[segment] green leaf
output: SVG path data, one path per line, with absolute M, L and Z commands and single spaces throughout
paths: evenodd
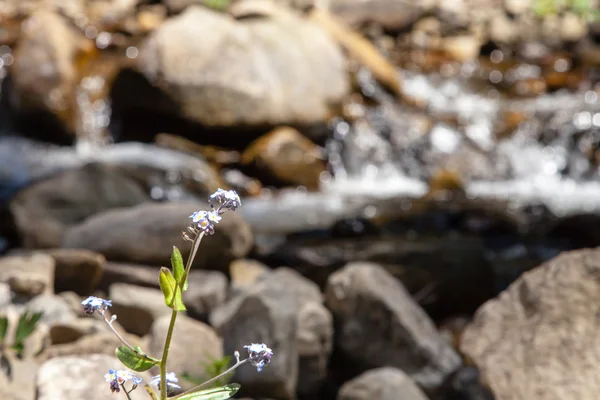
M 15 344 L 22 344 L 27 337 L 33 332 L 37 324 L 41 318 L 43 313 L 39 312 L 30 313 L 27 311 L 20 315 L 17 327 L 15 333 Z
M 146 355 L 139 346 L 135 346 L 135 351 L 126 346 L 122 345 L 117 348 L 115 352 L 118 359 L 127 367 L 135 371 L 139 372 L 143 372 L 160 363 L 160 360 L 155 359 Z
M 240 385 L 236 383 L 232 383 L 224 386 L 200 391 L 180 396 L 176 396 L 176 400 L 223 400 L 228 399 L 235 395 L 239 391 Z
M 188 287 L 187 278 L 183 283 L 182 281 L 184 277 L 185 273 L 185 267 L 184 269 L 183 259 L 181 254 L 177 247 L 173 246 L 173 250 L 171 258 L 171 264 L 173 269 L 173 273 L 175 280 L 181 287 L 183 291 L 186 291 Z
M 0 317 L 0 343 L 2 343 L 5 341 L 6 335 L 8 328 L 8 318 L 4 316 L 2 317 Z
M 186 309 L 182 299 L 182 295 L 181 288 L 177 285 L 174 277 L 169 269 L 161 266 L 159 277 L 159 283 L 164 296 L 165 302 L 167 306 L 174 310 L 179 311 L 185 311 Z

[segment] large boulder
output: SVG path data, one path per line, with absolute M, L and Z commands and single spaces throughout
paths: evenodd
M 299 124 L 310 124 L 324 121 L 328 118 L 331 106 L 341 101 L 350 89 L 342 52 L 330 37 L 320 28 L 288 10 L 271 4 L 266 8 L 262 3 L 255 12 L 247 7 L 239 18 L 204 7 L 190 6 L 181 14 L 164 23 L 141 45 L 136 68 L 156 87 L 160 88 L 168 100 L 160 100 L 140 94 L 141 90 L 123 90 L 126 99 L 121 99 L 123 107 L 149 109 L 183 116 L 202 125 L 216 127 L 277 125 L 282 123 Z M 115 108 L 121 108 L 120 104 L 115 103 Z
M 326 301 L 336 320 L 336 345 L 344 359 L 349 360 L 348 367 L 360 371 L 379 367 L 390 366 L 401 369 L 420 385 L 426 388 L 433 389 L 442 384 L 448 375 L 457 369 L 461 362 L 459 357 L 437 331 L 434 324 L 423 310 L 415 303 L 401 283 L 378 264 L 357 262 L 351 263 L 330 276 L 326 290 Z
M 462 335 L 461 350 L 479 367 L 483 380 L 489 385 L 497 400 L 533 399 L 555 400 L 569 398 L 584 400 L 597 398 L 600 387 L 600 382 L 595 371 L 600 364 L 600 339 L 598 332 L 600 325 L 597 306 L 600 301 L 600 249 L 567 252 L 524 274 L 505 291 L 496 298 L 485 303 L 477 312 L 472 323 Z
M 168 265 L 173 246 L 177 246 L 186 259 L 191 247 L 191 243 L 183 239 L 182 235 L 191 221 L 188 217 L 195 211 L 208 208 L 206 203 L 184 202 L 172 202 L 168 203 L 151 203 L 125 209 L 112 210 L 92 217 L 68 230 L 63 241 L 63 248 L 83 248 L 101 253 L 109 260 L 154 265 Z M 206 269 L 217 269 L 226 270 L 231 260 L 245 256 L 253 246 L 253 237 L 249 226 L 237 212 L 231 212 L 226 214 L 216 228 L 214 235 L 205 237 L 195 258 L 194 265 Z
M 132 206 L 151 200 L 139 184 L 123 176 L 115 168 L 93 163 L 63 172 L 41 180 L 19 191 L 11 201 L 9 206 L 19 235 L 22 241 L 23 246 L 29 248 L 45 248 L 60 247 L 63 236 L 67 228 L 80 222 L 92 215 L 112 208 Z
M 54 293 L 55 262 L 52 257 L 44 254 L 37 253 L 28 255 L 17 255 L 2 257 L 0 259 L 0 282 L 8 284 L 11 290 L 19 294 L 31 297 L 42 294 L 50 294 Z

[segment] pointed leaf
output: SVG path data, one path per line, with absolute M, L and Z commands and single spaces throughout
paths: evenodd
M 184 283 L 182 281 L 185 274 L 185 270 L 182 256 L 180 252 L 177 247 L 173 246 L 173 250 L 171 258 L 171 263 L 174 277 L 176 282 L 178 282 L 181 287 L 183 291 L 186 291 L 188 286 L 187 283 L 187 278 Z
M 0 317 L 0 343 L 3 343 L 6 337 L 6 335 L 8 328 L 8 318 L 4 316 L 2 317 Z
M 160 363 L 161 361 L 148 356 L 137 346 L 134 348 L 139 352 L 137 353 L 128 347 L 124 346 L 120 346 L 116 349 L 115 353 L 118 359 L 127 367 L 135 371 L 139 372 L 143 372 Z
M 185 311 L 186 309 L 183 303 L 182 296 L 181 288 L 177 285 L 174 277 L 171 272 L 168 268 L 162 267 L 160 271 L 159 278 L 159 283 L 164 296 L 165 302 L 166 305 L 174 310 L 179 311 Z
M 42 312 L 38 312 L 30 313 L 26 311 L 20 316 L 17 327 L 15 333 L 15 344 L 19 344 L 23 342 L 34 330 L 37 324 L 42 316 Z
M 176 396 L 176 400 L 223 400 L 228 399 L 235 395 L 239 391 L 240 385 L 236 383 L 232 383 L 224 386 L 200 391 L 180 396 Z

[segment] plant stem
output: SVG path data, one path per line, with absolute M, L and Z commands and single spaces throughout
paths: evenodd
M 146 384 L 145 387 L 145 389 L 151 398 L 153 400 L 159 400 L 154 391 L 150 386 L 151 385 Z
M 182 283 L 186 281 L 188 276 L 191 269 L 192 264 L 195 257 L 200 244 L 205 234 L 204 230 L 197 235 L 197 236 L 194 240 L 191 251 L 186 264 L 184 275 L 182 281 Z
M 162 356 L 160 366 L 160 392 L 161 400 L 167 400 L 167 383 L 166 379 L 167 367 L 167 362 L 170 344 L 171 342 L 175 323 L 178 311 L 174 310 L 172 312 L 170 323 L 168 329 Z
M 139 354 L 137 350 L 124 339 L 121 334 L 119 334 L 112 324 L 111 320 L 106 318 L 108 317 L 103 312 L 102 316 L 104 320 L 115 335 L 125 346 L 129 348 L 133 351 Z
M 126 395 L 128 400 L 131 400 L 130 393 L 130 391 L 127 391 L 124 384 L 121 385 L 121 386 L 123 390 Z
M 203 383 L 192 388 L 179 395 L 175 396 L 174 399 L 176 399 L 184 395 L 192 393 L 197 391 L 201 388 L 213 382 L 230 373 L 242 365 L 251 360 L 248 358 L 241 361 L 236 362 L 233 366 L 228 369 L 220 374 Z

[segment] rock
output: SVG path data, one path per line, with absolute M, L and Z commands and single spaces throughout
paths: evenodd
M 491 20 L 489 27 L 489 33 L 490 39 L 496 43 L 501 44 L 512 44 L 519 39 L 519 32 L 513 21 L 504 14 L 500 14 Z
M 572 12 L 567 12 L 562 18 L 560 24 L 560 37 L 565 41 L 569 42 L 573 42 L 577 41 L 581 39 L 587 35 L 588 28 L 588 24 L 585 18 L 576 14 Z
M 446 37 L 442 39 L 442 48 L 454 59 L 461 62 L 464 62 L 476 59 L 480 53 L 481 44 L 478 38 L 473 35 L 464 35 L 460 36 L 456 36 Z
M 133 206 L 150 200 L 139 185 L 122 176 L 113 168 L 104 166 L 100 164 L 88 164 L 82 167 L 63 172 L 37 182 L 17 193 L 9 205 L 13 218 L 24 247 L 29 248 L 51 248 L 60 247 L 65 230 L 70 226 L 78 223 L 92 215 L 112 208 Z
M 170 100 L 153 100 L 147 97 L 135 96 L 139 91 L 130 92 L 128 98 L 123 100 L 123 108 L 140 107 L 184 116 L 190 120 L 210 127 L 255 126 L 286 124 L 309 124 L 323 122 L 329 117 L 330 106 L 340 102 L 350 89 L 341 51 L 322 30 L 289 11 L 273 4 L 266 16 L 259 11 L 260 18 L 254 17 L 235 19 L 231 16 L 202 7 L 190 6 L 180 15 L 170 19 L 153 32 L 140 48 L 139 56 L 136 60 L 139 71 L 153 84 L 160 88 Z M 182 40 L 189 37 L 211 38 L 197 41 Z
M 187 309 L 188 314 L 193 317 L 206 321 L 208 320 L 208 315 L 216 308 L 224 303 L 227 298 L 229 285 L 227 278 L 223 273 L 216 271 L 191 271 L 190 275 L 188 279 L 188 290 L 183 293 L 183 299 Z
M 368 371 L 353 379 L 345 383 L 340 389 L 337 400 L 394 400 L 398 399 L 407 400 L 427 400 L 428 398 L 418 386 L 400 369 L 389 367 L 383 367 Z
M 53 258 L 56 264 L 54 283 L 54 288 L 56 292 L 72 291 L 80 295 L 85 296 L 89 295 L 97 288 L 103 273 L 106 262 L 105 258 L 100 254 L 85 250 L 73 249 L 52 249 L 44 252 Z
M 10 256 L 0 258 L 0 282 L 7 283 L 14 292 L 28 296 L 35 296 L 41 294 L 52 294 L 54 285 L 55 262 L 50 256 L 38 253 L 37 254 L 18 256 Z
M 386 366 L 392 366 L 403 370 L 422 387 L 435 388 L 442 384 L 445 378 L 460 366 L 460 358 L 437 332 L 433 323 L 421 308 L 413 301 L 400 282 L 395 279 L 379 265 L 371 263 L 357 263 L 349 264 L 329 277 L 326 292 L 327 305 L 339 325 L 335 330 L 340 333 L 336 340 L 336 345 L 351 367 L 362 370 Z
M 326 169 L 322 156 L 320 148 L 296 130 L 289 127 L 281 127 L 270 132 L 250 144 L 242 156 L 242 163 L 253 166 L 266 175 L 287 184 L 304 186 L 310 190 L 318 190 L 321 175 Z
M 124 283 L 116 283 L 111 286 L 108 298 L 112 299 L 113 305 L 111 312 L 118 317 L 118 320 L 127 332 L 142 336 L 148 334 L 154 321 L 161 316 L 171 314 L 171 310 L 166 306 L 162 292 L 158 289 L 141 287 Z
M 206 376 L 205 364 L 223 358 L 223 343 L 212 328 L 202 322 L 196 321 L 184 315 L 178 315 L 169 352 L 169 372 L 174 372 L 179 376 L 185 373 L 195 377 L 202 377 Z M 150 335 L 149 353 L 161 356 L 171 316 L 159 317 L 153 324 Z M 181 379 L 179 383 L 184 390 L 195 386 L 189 382 Z M 158 374 L 158 369 L 154 367 L 156 374 Z
M 56 324 L 62 324 L 71 322 L 76 316 L 68 302 L 58 295 L 45 294 L 35 297 L 26 304 L 26 309 L 32 312 L 42 312 L 43 314 L 40 321 L 47 324 L 51 327 Z
M 504 6 L 507 12 L 511 14 L 518 15 L 525 14 L 532 11 L 534 6 L 533 4 L 533 0 L 504 0 Z
M 4 400 L 32 400 L 36 398 L 36 393 L 35 380 L 31 378 L 36 376 L 39 366 L 36 362 L 30 359 L 19 359 L 15 357 L 8 357 L 11 370 L 11 374 L 10 378 L 4 373 L 0 373 L 0 397 Z
M 272 270 L 266 265 L 258 261 L 249 259 L 239 259 L 232 261 L 229 267 L 229 271 L 231 278 L 231 282 L 232 290 L 234 295 L 246 290 L 251 289 L 258 281 L 267 276 Z
M 176 14 L 184 11 L 187 7 L 195 5 L 196 6 L 200 6 L 205 4 L 205 0 L 166 0 L 164 1 L 170 13 Z
M 99 318 L 78 318 L 63 324 L 56 324 L 51 327 L 49 332 L 52 345 L 60 345 L 74 342 L 85 336 L 103 332 L 111 332 L 107 324 Z M 118 326 L 118 322 L 114 322 L 112 323 Z
M 471 324 L 462 335 L 461 349 L 475 364 L 481 372 L 483 380 L 489 385 L 496 399 L 538 399 L 551 400 L 568 398 L 595 399 L 600 388 L 600 383 L 593 371 L 600 360 L 597 314 L 597 305 L 600 298 L 600 249 L 567 252 L 524 274 L 495 299 L 488 301 L 477 311 Z
M 63 124 L 68 123 L 69 108 L 73 100 L 78 77 L 75 65 L 75 61 L 80 49 L 79 37 L 77 33 L 59 13 L 38 8 L 22 25 L 22 31 L 14 55 L 14 62 L 10 70 L 10 86 L 8 93 L 10 106 L 25 124 L 36 123 L 39 118 L 30 118 L 37 112 L 49 113 L 48 119 L 53 118 L 62 119 Z
M 115 262 L 107 262 L 104 274 L 98 288 L 107 292 L 112 284 L 117 282 L 130 284 L 138 286 L 159 288 L 159 284 L 158 279 L 160 270 L 160 266 L 153 266 Z
M 12 299 L 12 295 L 10 286 L 6 283 L 0 283 L 0 309 L 10 304 Z M 0 262 L 0 269 L 2 265 Z
M 91 354 L 101 354 L 110 356 L 114 356 L 116 348 L 122 345 L 122 342 L 115 336 L 113 332 L 99 332 L 84 336 L 73 342 L 51 345 L 44 354 L 45 359 L 50 359 L 58 357 L 73 356 L 87 356 Z M 120 333 L 132 346 L 140 345 L 143 350 L 147 352 L 147 346 L 144 346 L 140 338 L 120 331 Z M 116 364 L 111 368 L 116 369 L 122 368 L 122 364 Z M 161 355 L 155 354 L 159 357 Z
M 244 393 L 271 397 L 277 399 L 284 399 L 294 395 L 298 381 L 298 373 L 301 368 L 301 382 L 314 385 L 299 389 L 304 392 L 317 391 L 325 376 L 326 365 L 331 349 L 333 329 L 331 315 L 322 305 L 322 296 L 317 286 L 289 268 L 280 268 L 258 283 L 213 312 L 211 316 L 211 323 L 224 338 L 225 352 L 228 354 L 239 348 L 241 343 L 265 343 L 273 349 L 275 355 L 270 366 L 259 374 L 250 369 L 237 369 L 235 380 L 242 385 Z
M 387 30 L 392 31 L 401 31 L 408 28 L 432 9 L 435 2 L 430 0 L 416 2 L 408 0 L 393 1 L 387 0 L 369 0 L 365 1 L 357 0 L 332 0 L 330 3 L 331 12 L 337 16 L 348 25 L 361 26 L 371 23 L 381 26 Z
M 116 357 L 99 354 L 83 356 L 69 356 L 52 358 L 40 366 L 36 381 L 37 400 L 87 399 L 92 400 L 113 400 L 115 396 L 109 389 L 109 385 L 102 376 L 110 369 L 123 369 L 122 364 Z M 132 400 L 148 399 L 148 394 L 141 386 L 129 395 Z M 150 381 L 151 377 L 149 373 L 134 373 L 146 382 Z
M 130 262 L 153 265 L 168 265 L 173 244 L 180 249 L 185 260 L 190 250 L 190 243 L 183 239 L 182 234 L 190 221 L 189 216 L 194 211 L 207 208 L 206 203 L 182 202 L 145 204 L 134 207 L 100 213 L 69 229 L 63 242 L 63 248 L 84 248 L 103 254 L 108 260 Z M 224 216 L 218 226 L 214 235 L 207 237 L 200 247 L 194 262 L 195 266 L 200 268 L 225 270 L 232 259 L 243 257 L 247 254 L 253 243 L 253 237 L 249 226 L 238 213 L 230 212 Z

